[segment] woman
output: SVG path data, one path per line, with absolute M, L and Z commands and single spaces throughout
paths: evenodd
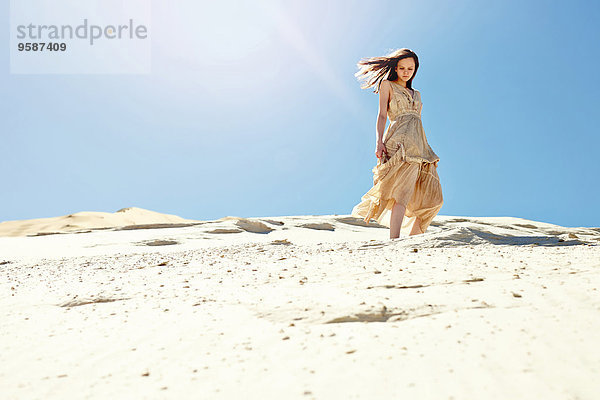
M 360 70 L 355 74 L 358 78 L 367 79 L 361 88 L 377 87 L 374 92 L 379 94 L 379 109 L 376 126 L 377 141 L 375 154 L 378 159 L 376 166 L 372 170 L 374 175 L 372 188 L 361 198 L 361 202 L 353 208 L 352 215 L 361 218 L 368 223 L 372 217 L 379 223 L 390 228 L 390 239 L 399 238 L 401 233 L 412 235 L 424 233 L 443 205 L 442 189 L 437 172 L 438 157 L 428 144 L 420 117 L 422 106 L 420 92 L 412 88 L 412 82 L 419 66 L 418 56 L 412 51 L 405 48 L 394 51 L 386 56 L 363 59 L 358 63 Z M 384 134 L 385 125 L 389 116 L 390 124 Z

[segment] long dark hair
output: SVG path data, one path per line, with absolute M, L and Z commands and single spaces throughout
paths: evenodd
M 396 70 L 399 60 L 406 58 L 413 57 L 415 64 L 415 69 L 411 78 L 407 83 L 407 88 L 412 89 L 412 82 L 419 68 L 419 63 L 417 55 L 411 50 L 407 48 L 402 48 L 391 52 L 385 56 L 379 57 L 362 58 L 357 64 L 359 71 L 355 73 L 356 78 L 366 80 L 361 86 L 362 90 L 375 87 L 374 93 L 378 93 L 382 80 L 385 79 L 395 81 L 399 78 Z

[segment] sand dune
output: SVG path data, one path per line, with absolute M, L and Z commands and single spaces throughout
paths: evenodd
M 22 220 L 0 222 L 0 236 L 37 236 L 62 233 L 83 233 L 93 230 L 117 228 L 124 229 L 134 229 L 189 226 L 203 221 L 188 220 L 178 216 L 160 213 L 136 207 L 131 207 L 118 210 L 114 213 L 100 212 L 79 212 L 63 216 L 56 217 Z
M 0 294 L 0 343 L 0 390 L 4 398 L 188 398 L 191 392 L 208 399 L 377 399 L 400 398 L 427 399 L 595 399 L 599 392 L 600 351 L 597 345 L 600 316 L 600 228 L 571 228 L 514 217 L 437 216 L 425 234 L 390 241 L 387 228 L 343 215 L 279 216 L 248 218 L 230 216 L 210 221 L 195 221 L 135 208 L 115 213 L 85 213 L 71 226 L 59 225 L 68 217 L 0 223 Z
M 116 213 L 96 212 L 80 212 L 58 217 L 0 222 L 0 237 L 37 236 L 72 233 L 88 233 L 101 230 L 124 230 L 174 228 L 203 225 L 197 230 L 212 233 L 267 233 L 278 230 L 287 230 L 291 227 L 331 231 L 348 231 L 348 225 L 373 228 L 388 229 L 373 222 L 368 224 L 359 219 L 349 216 L 298 216 L 280 217 L 276 220 L 267 218 L 245 218 L 229 216 L 213 221 L 192 220 L 135 207 L 119 209 Z M 446 245 L 446 241 L 452 241 L 458 244 L 480 244 L 484 243 L 505 244 L 539 244 L 560 242 L 564 244 L 594 242 L 600 233 L 600 228 L 568 228 L 552 224 L 512 217 L 461 217 L 439 216 L 432 224 L 427 234 L 435 233 L 438 240 L 434 245 Z

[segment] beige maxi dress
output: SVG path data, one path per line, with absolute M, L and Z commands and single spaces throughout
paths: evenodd
M 410 91 L 402 85 L 390 81 L 392 88 L 392 94 L 388 108 L 388 117 L 391 122 L 384 135 L 383 140 L 389 159 L 383 153 L 373 170 L 373 187 L 361 198 L 361 202 L 353 208 L 351 215 L 361 218 L 367 223 L 372 218 L 382 225 L 389 227 L 392 207 L 397 203 L 403 204 L 406 208 L 400 234 L 406 236 L 410 233 L 418 216 L 421 230 L 424 233 L 443 205 L 442 189 L 437 171 L 438 157 L 428 144 L 421 120 L 422 106 L 420 92 L 414 89 L 414 99 Z

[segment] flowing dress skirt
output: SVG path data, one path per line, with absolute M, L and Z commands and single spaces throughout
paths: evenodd
M 443 205 L 442 189 L 437 171 L 437 162 L 433 163 L 423 161 L 419 162 L 408 162 L 400 152 L 405 151 L 400 144 L 394 149 L 388 147 L 389 141 L 385 146 L 391 157 L 384 163 L 381 158 L 373 169 L 374 177 L 373 187 L 361 197 L 361 202 L 353 208 L 351 215 L 362 218 L 365 222 L 369 222 L 372 217 L 380 224 L 389 227 L 392 207 L 397 203 L 403 204 L 406 208 L 401 228 L 401 235 L 408 236 L 417 218 L 419 218 L 421 232 L 425 232 Z

